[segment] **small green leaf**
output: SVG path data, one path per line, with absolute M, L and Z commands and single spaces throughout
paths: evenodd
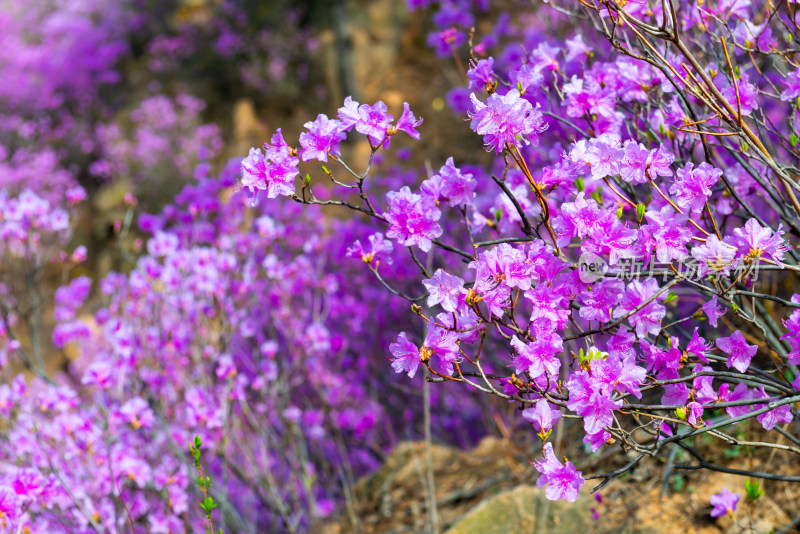
M 495 213 L 495 220 L 498 224 L 500 222 L 503 214 L 503 212 L 502 208 L 499 208 Z
M 583 192 L 584 190 L 584 182 L 582 177 L 578 177 L 574 182 L 574 184 L 578 192 Z
M 518 81 L 517 86 L 518 90 L 522 95 L 525 92 L 520 81 L 519 83 Z
M 598 186 L 598 189 L 591 194 L 591 197 L 600 205 L 602 205 L 602 188 Z
M 677 299 L 677 295 L 674 292 L 670 291 L 669 291 L 667 296 L 664 302 L 667 303 Z
M 330 174 L 326 166 L 324 165 L 322 165 L 321 168 L 326 174 Z
M 636 206 L 637 219 L 638 223 L 642 221 L 645 213 L 646 207 L 644 204 L 640 203 Z
M 621 205 L 617 208 L 616 215 L 618 219 L 622 219 L 624 211 L 623 206 Z
M 789 137 L 789 140 L 792 147 L 796 147 L 798 143 L 800 140 L 797 135 L 793 134 L 792 133 Z
M 739 308 L 739 306 L 734 302 L 732 302 L 732 310 L 733 308 L 734 312 L 738 312 Z
M 202 444 L 201 438 L 199 435 L 195 435 L 197 436 L 194 439 L 194 444 L 195 448 L 199 449 L 200 448 Z
M 740 68 L 738 65 L 734 67 L 734 74 L 737 79 L 741 79 L 741 75 Z
M 749 500 L 754 501 L 756 500 L 765 493 L 763 489 L 760 488 L 760 484 L 758 481 L 747 480 L 746 479 L 744 483 L 747 496 Z
M 748 151 L 748 144 L 746 141 L 742 141 L 741 146 L 741 150 L 744 154 L 745 153 Z

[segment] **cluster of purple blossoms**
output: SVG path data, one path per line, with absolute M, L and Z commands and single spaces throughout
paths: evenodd
M 504 95 L 493 93 L 485 103 L 477 98 L 473 92 L 471 97 L 473 106 L 470 127 L 479 135 L 483 136 L 487 150 L 493 150 L 498 154 L 504 151 L 507 144 L 519 148 L 527 145 L 538 146 L 539 140 L 538 135 L 547 129 L 547 124 L 544 120 L 541 112 L 528 101 L 522 97 L 518 89 L 513 89 Z

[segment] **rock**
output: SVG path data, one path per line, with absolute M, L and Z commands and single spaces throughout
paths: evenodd
M 446 534 L 498 534 L 532 532 L 539 532 L 551 534 L 570 534 L 590 531 L 592 524 L 592 519 L 590 509 L 590 498 L 581 494 L 577 503 L 555 502 L 545 499 L 544 490 L 528 485 L 523 485 L 496 495 L 478 506 L 452 527 Z

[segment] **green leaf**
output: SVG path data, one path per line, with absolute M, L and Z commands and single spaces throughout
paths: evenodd
M 664 302 L 667 303 L 677 299 L 677 295 L 674 292 L 670 291 L 669 291 L 667 296 Z
M 746 141 L 742 141 L 741 146 L 741 148 L 740 146 L 742 152 L 745 153 L 748 151 L 748 144 Z
M 638 223 L 642 221 L 645 213 L 646 207 L 644 204 L 640 203 L 636 206 L 637 219 Z
M 598 204 L 602 206 L 602 187 L 598 187 L 598 189 L 591 194 L 591 196 Z
M 792 133 L 789 137 L 789 140 L 792 147 L 796 147 L 798 143 L 800 140 L 797 135 L 793 134 Z
M 495 220 L 498 224 L 500 222 L 503 214 L 503 212 L 502 208 L 499 208 L 495 213 Z
M 756 500 L 765 493 L 763 489 L 760 488 L 760 483 L 757 481 L 745 480 L 744 484 L 747 496 L 749 500 L 754 501 Z
M 194 444 L 195 448 L 199 449 L 200 448 L 202 444 L 201 438 L 199 435 L 195 435 L 197 436 L 194 439 Z
M 617 208 L 616 215 L 618 219 L 622 219 L 624 211 L 623 206 L 621 205 Z
M 737 79 L 741 79 L 741 75 L 740 68 L 738 65 L 734 67 L 734 74 Z
M 574 182 L 574 184 L 579 193 L 584 191 L 584 182 L 582 177 L 578 177 Z

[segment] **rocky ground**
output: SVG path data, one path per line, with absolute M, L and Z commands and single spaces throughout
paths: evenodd
M 577 503 L 549 502 L 535 485 L 536 472 L 529 465 L 526 451 L 497 438 L 488 437 L 470 452 L 434 445 L 431 450 L 439 528 L 445 534 L 553 533 L 654 534 L 678 532 L 688 534 L 788 533 L 800 532 L 800 488 L 798 484 L 762 482 L 766 492 L 755 505 L 747 505 L 741 477 L 709 472 L 671 473 L 665 493 L 664 465 L 653 462 L 642 464 L 630 474 L 614 481 L 597 494 L 591 495 L 592 481 L 588 482 Z M 333 519 L 319 528 L 320 534 L 412 534 L 432 532 L 429 506 L 425 443 L 407 443 L 398 447 L 377 472 L 361 480 L 351 489 L 348 501 Z M 723 486 L 743 495 L 734 517 L 710 518 L 710 496 L 721 491 Z M 745 464 L 755 468 L 767 461 L 784 474 L 800 472 L 798 461 L 773 457 L 762 459 L 734 459 L 730 465 Z M 592 461 L 608 469 L 616 459 L 599 457 Z M 584 472 L 598 472 L 588 461 Z

